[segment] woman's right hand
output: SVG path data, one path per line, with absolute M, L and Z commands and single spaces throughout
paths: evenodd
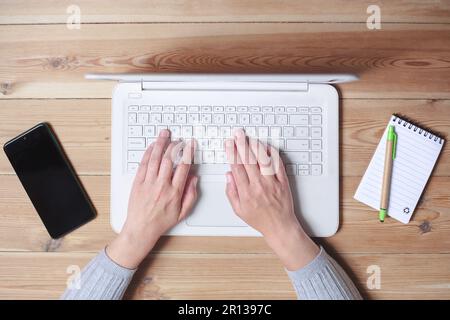
M 307 236 L 296 217 L 289 183 L 284 166 L 280 158 L 277 150 L 272 147 L 269 148 L 258 141 L 253 139 L 248 140 L 243 130 L 239 129 L 235 133 L 234 139 L 227 140 L 225 146 L 227 155 L 232 171 L 227 173 L 227 183 L 226 192 L 230 202 L 236 214 L 248 224 L 260 232 L 264 237 L 269 246 L 274 250 L 287 269 L 296 270 L 306 265 L 318 255 L 320 248 Z

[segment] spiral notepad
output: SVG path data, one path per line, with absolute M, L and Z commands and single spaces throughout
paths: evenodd
M 388 125 L 395 125 L 395 130 L 397 134 L 397 146 L 396 157 L 393 163 L 391 186 L 388 215 L 403 223 L 408 223 L 414 211 L 444 144 L 445 140 L 420 127 L 397 116 L 393 115 L 390 120 Z M 383 135 L 355 194 L 354 198 L 379 211 L 383 175 L 387 128 Z

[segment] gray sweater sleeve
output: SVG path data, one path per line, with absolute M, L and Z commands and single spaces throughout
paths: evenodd
M 68 288 L 60 298 L 66 300 L 117 300 L 122 298 L 136 270 L 127 269 L 117 264 L 108 257 L 105 250 L 102 250 L 97 256 L 92 259 L 89 263 L 82 271 L 79 278 L 73 282 L 70 288 Z
M 321 248 L 319 255 L 311 262 L 304 267 L 296 271 L 287 271 L 299 299 L 361 299 L 360 294 L 352 282 L 340 266 Z M 117 264 L 109 258 L 103 249 L 82 271 L 77 286 L 77 282 L 65 291 L 61 298 L 62 299 L 121 299 L 129 284 L 136 270 L 131 270 L 123 267 Z
M 363 299 L 351 280 L 345 272 L 334 259 L 329 256 L 321 246 L 320 252 L 316 258 L 307 265 L 299 270 L 293 271 L 286 270 L 296 291 L 298 299 L 313 300 L 317 300 L 321 299 L 326 300 L 358 300 Z

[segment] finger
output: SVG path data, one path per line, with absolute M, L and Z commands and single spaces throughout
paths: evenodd
M 195 150 L 196 144 L 195 140 L 191 140 L 183 145 L 182 151 L 182 155 L 180 161 L 177 166 L 172 180 L 172 185 L 176 187 L 180 190 L 183 190 L 185 186 L 187 177 L 188 177 L 190 169 L 192 163 Z
M 137 183 L 142 183 L 145 179 L 146 174 L 149 160 L 152 153 L 153 147 L 153 142 L 147 149 L 144 154 L 139 165 L 135 178 L 134 182 Z
M 250 183 L 245 169 L 240 158 L 235 146 L 235 141 L 230 139 L 225 141 L 225 147 L 227 158 L 238 188 L 246 186 Z
M 170 131 L 166 129 L 161 130 L 157 139 L 154 143 L 153 150 L 149 160 L 148 165 L 146 176 L 146 180 L 156 178 L 158 174 L 160 166 L 161 161 L 165 150 L 167 146 L 170 141 Z
M 288 180 L 284 164 L 280 156 L 279 152 L 276 148 L 272 146 L 268 146 L 268 152 L 271 158 L 272 162 L 272 166 L 275 172 L 276 179 L 283 183 L 286 183 Z
M 161 161 L 160 167 L 158 175 L 158 179 L 162 181 L 167 180 L 167 181 L 171 180 L 172 177 L 174 161 L 176 160 L 176 155 L 177 151 L 179 151 L 181 143 L 180 141 L 172 141 L 168 146 Z
M 273 163 L 271 157 L 269 156 L 267 146 L 260 141 L 256 139 L 249 139 L 249 144 L 252 151 L 255 156 L 258 163 L 260 172 L 263 176 L 267 178 L 271 178 L 275 175 L 275 171 L 273 167 Z
M 249 180 L 258 180 L 261 174 L 260 173 L 255 155 L 254 155 L 247 142 L 247 137 L 242 129 L 235 130 L 235 138 L 236 148 L 239 156 L 242 161 L 243 159 L 243 164 L 248 176 Z
M 187 180 L 186 185 L 182 199 L 180 212 L 179 221 L 185 218 L 189 213 L 192 209 L 197 199 L 197 187 L 198 177 L 196 176 L 190 176 Z
M 226 176 L 227 181 L 226 188 L 226 194 L 231 205 L 236 214 L 240 215 L 240 202 L 239 195 L 235 181 L 232 173 L 227 171 Z

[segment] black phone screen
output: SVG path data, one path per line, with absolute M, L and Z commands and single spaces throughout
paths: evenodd
M 49 233 L 52 238 L 58 238 L 89 221 L 95 217 L 95 211 L 88 197 L 63 151 L 56 137 L 47 123 L 41 123 L 8 142 L 4 146 L 4 150 L 24 188 Z

